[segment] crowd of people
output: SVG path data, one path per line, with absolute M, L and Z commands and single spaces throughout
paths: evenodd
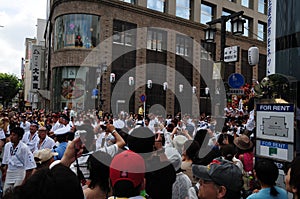
M 297 199 L 300 195 L 300 160 L 295 158 L 286 169 L 285 187 L 275 186 L 280 171 L 271 159 L 255 158 L 255 124 L 253 112 L 254 102 L 250 100 L 247 103 L 247 111 L 239 105 L 233 108 L 229 106 L 223 111 L 226 117 L 221 129 L 217 128 L 217 121 L 204 113 L 195 118 L 188 114 L 182 114 L 162 116 L 154 113 L 142 114 L 127 113 L 122 111 L 117 115 L 94 111 L 87 111 L 77 112 L 66 108 L 60 112 L 51 112 L 47 113 L 43 110 L 27 110 L 23 112 L 18 112 L 7 109 L 2 111 L 0 117 L 0 141 L 2 184 L 3 198 L 7 199 L 16 198 L 50 198 L 77 198 L 83 199 L 112 198 L 193 199 L 227 198 L 233 199 L 250 198 L 288 198 L 288 191 Z

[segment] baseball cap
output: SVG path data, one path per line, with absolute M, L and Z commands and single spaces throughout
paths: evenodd
M 53 156 L 57 156 L 59 154 L 55 152 L 50 151 L 52 150 L 48 148 L 44 149 L 38 150 L 34 153 L 34 156 L 35 162 L 41 164 L 47 161 L 53 157 Z
M 193 175 L 199 178 L 207 181 L 211 181 L 219 185 L 225 186 L 229 190 L 237 192 L 241 190 L 243 186 L 242 173 L 240 169 L 234 164 L 233 163 L 222 159 L 218 158 L 213 160 L 210 164 L 206 166 L 200 165 L 192 165 L 192 169 Z
M 134 187 L 136 187 L 142 183 L 144 179 L 145 167 L 145 163 L 143 158 L 138 154 L 132 151 L 128 150 L 126 150 L 115 156 L 112 161 L 110 165 L 110 177 L 112 184 L 114 187 L 116 183 L 120 181 L 126 180 L 132 182 Z

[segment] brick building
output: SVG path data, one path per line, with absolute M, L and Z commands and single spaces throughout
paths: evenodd
M 49 21 L 46 34 L 48 39 L 47 45 L 52 44 L 48 54 L 49 71 L 51 75 L 51 97 L 52 109 L 57 111 L 67 106 L 79 109 L 92 109 L 96 107 L 107 111 L 118 112 L 122 110 L 135 112 L 142 103 L 140 97 L 144 94 L 146 98 L 146 110 L 164 110 L 169 114 L 175 114 L 179 111 L 196 115 L 201 111 L 212 111 L 206 107 L 211 106 L 204 89 L 211 85 L 202 76 L 211 77 L 213 70 L 213 62 L 220 60 L 220 32 L 218 23 L 215 43 L 207 43 L 204 39 L 204 31 L 207 27 L 206 22 L 239 11 L 244 11 L 243 17 L 246 21 L 244 36 L 234 36 L 230 31 L 226 33 L 226 46 L 240 46 L 239 61 L 225 64 L 222 74 L 222 79 L 225 85 L 230 74 L 235 73 L 241 73 L 245 78 L 245 82 L 251 84 L 255 80 L 260 80 L 266 76 L 266 1 L 247 1 L 243 0 L 229 1 L 209 0 L 205 1 L 197 0 L 135 0 L 100 0 L 77 1 L 73 0 L 52 0 L 49 6 Z M 248 48 L 254 45 L 260 49 L 260 63 L 253 67 L 248 64 Z M 230 20 L 225 29 L 230 30 Z M 213 84 L 210 92 L 216 87 Z M 103 70 L 107 65 L 107 70 Z

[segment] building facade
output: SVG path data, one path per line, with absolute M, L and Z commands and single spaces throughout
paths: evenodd
M 215 43 L 207 43 L 204 39 L 204 31 L 207 27 L 206 23 L 223 15 L 229 15 L 238 11 L 244 11 L 243 17 L 246 21 L 244 35 L 235 37 L 230 31 L 230 20 L 226 25 L 226 46 L 240 46 L 239 61 L 231 63 L 225 63 L 221 73 L 221 81 L 226 84 L 228 77 L 233 73 L 239 73 L 243 75 L 246 83 L 250 84 L 266 76 L 266 57 L 267 1 L 257 1 L 243 0 L 229 1 L 209 0 L 205 1 L 197 0 L 108 0 L 70 1 L 54 0 L 50 2 L 49 19 L 46 32 L 47 38 L 49 71 L 51 76 L 51 109 L 57 111 L 67 107 L 79 110 L 86 110 L 96 108 L 115 113 L 120 111 L 137 112 L 139 106 L 145 104 L 146 111 L 161 110 L 168 114 L 175 114 L 179 112 L 195 115 L 203 111 L 213 111 L 207 108 L 211 102 L 207 100 L 206 87 L 213 91 L 216 86 L 208 82 L 214 71 L 214 63 L 220 59 L 220 32 L 218 23 Z M 260 63 L 253 67 L 248 64 L 248 48 L 256 45 L 260 50 Z

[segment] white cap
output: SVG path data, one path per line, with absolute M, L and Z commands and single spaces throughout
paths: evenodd
M 120 129 L 124 128 L 125 127 L 125 123 L 121 120 L 117 120 L 113 122 L 114 127 Z
M 70 130 L 70 128 L 64 127 L 62 128 L 60 128 L 54 131 L 54 134 L 57 135 L 62 135 L 68 133 Z

